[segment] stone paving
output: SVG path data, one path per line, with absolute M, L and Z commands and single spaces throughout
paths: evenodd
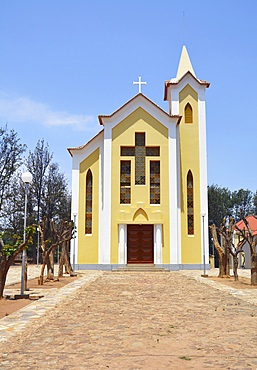
M 167 273 L 120 273 L 88 271 L 79 279 L 60 289 L 60 297 L 56 295 L 44 303 L 44 298 L 20 310 L 16 315 L 23 316 L 23 323 L 19 328 L 18 316 L 9 315 L 9 325 L 5 318 L 0 321 L 0 335 L 5 337 L 0 345 L 0 367 L 8 369 L 67 369 L 72 366 L 78 369 L 100 369 L 104 368 L 121 369 L 162 369 L 166 368 L 183 369 L 191 368 L 198 369 L 242 369 L 257 368 L 257 317 L 256 306 L 248 301 L 249 297 L 233 294 L 215 284 L 209 285 L 210 280 L 200 277 L 201 271 L 184 271 Z M 8 329 L 11 323 L 14 329 Z
M 21 265 L 12 265 L 9 270 L 6 281 L 6 286 L 8 286 L 12 284 L 20 283 L 21 279 Z M 41 270 L 42 265 L 28 265 L 28 271 L 27 269 L 28 275 L 28 279 L 33 279 L 39 277 Z M 58 265 L 55 265 L 55 272 L 58 271 Z M 46 274 L 46 270 L 47 271 L 45 268 L 44 274 Z

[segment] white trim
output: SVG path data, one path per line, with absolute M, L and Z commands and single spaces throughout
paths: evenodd
M 127 263 L 126 254 L 126 247 L 125 249 L 126 241 L 125 243 L 126 239 L 125 240 L 126 235 L 125 224 L 119 224 L 119 262 L 117 263 L 121 264 L 125 264 Z
M 77 216 L 77 236 L 78 236 L 78 225 L 79 200 L 79 164 L 75 161 L 73 159 L 72 164 L 72 168 L 73 166 L 72 173 L 72 199 L 71 204 L 72 202 L 71 209 L 71 219 L 74 220 L 74 214 L 78 215 Z M 78 237 L 77 237 L 76 236 L 75 243 L 75 263 L 78 263 Z M 74 243 L 71 243 L 71 249 L 70 260 L 72 260 L 73 256 Z
M 181 263 L 182 259 L 181 252 L 181 185 L 180 166 L 180 130 L 178 125 L 176 129 L 177 131 L 177 263 Z
M 162 226 L 161 224 L 157 224 L 155 225 L 154 226 L 154 263 L 157 264 L 162 264 Z
M 100 258 L 102 264 L 110 264 L 111 248 L 111 176 L 112 154 L 112 131 L 109 125 L 105 127 L 104 134 L 104 158 L 103 181 L 103 213 L 102 226 L 103 238 L 101 247 L 102 251 Z
M 204 235 L 205 257 L 208 262 L 210 258 L 206 257 L 209 256 L 209 239 L 208 234 L 209 230 L 208 225 L 208 203 L 207 180 L 207 160 L 206 137 L 206 124 L 205 101 L 205 91 L 201 90 L 198 94 L 198 113 L 199 135 L 199 158 L 200 180 L 200 212 L 206 214 L 205 218 L 204 231 Z M 204 254 L 202 245 L 202 264 L 203 262 L 203 256 Z M 202 226 L 201 224 L 201 229 L 203 234 Z
M 169 167 L 169 221 L 170 243 L 170 263 L 173 264 L 177 263 L 178 258 L 177 243 L 178 238 L 177 231 L 178 228 L 177 223 L 177 150 L 176 125 L 169 125 L 168 135 L 169 135 L 168 141 L 169 145 L 169 155 L 168 159 Z
M 103 139 L 100 143 L 99 150 L 99 200 L 98 231 L 98 264 L 102 263 L 104 251 L 103 250 L 104 246 L 103 245 L 103 232 L 102 234 L 103 226 L 103 178 L 104 158 L 104 142 Z
M 114 116 L 101 117 L 105 127 L 109 124 L 113 127 L 120 123 L 123 120 L 137 109 L 141 107 L 158 121 L 164 125 L 167 126 L 168 123 L 177 123 L 178 117 L 171 117 L 164 112 L 147 99 L 142 95 L 138 95 L 137 97 L 121 109 L 112 115 Z

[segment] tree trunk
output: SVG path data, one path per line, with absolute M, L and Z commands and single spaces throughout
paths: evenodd
M 38 280 L 38 285 L 43 285 L 43 280 L 45 265 L 45 258 L 43 255 L 43 262 L 41 270 L 41 272 L 40 276 Z
M 65 251 L 64 255 L 64 259 L 65 273 L 68 274 L 73 274 L 73 271 L 70 263 L 69 252 L 69 241 L 66 241 L 64 244 L 64 251 Z
M 47 259 L 47 279 L 52 280 L 54 280 L 54 264 L 53 251 L 51 251 L 47 256 L 46 261 Z
M 8 269 L 6 265 L 7 263 L 6 261 L 4 264 L 3 266 L 3 261 L 1 262 L 0 271 L 0 299 L 4 298 L 3 297 L 3 294 L 6 280 Z
M 228 249 L 226 245 L 225 249 L 226 259 L 225 263 L 226 265 L 225 267 L 226 271 L 226 275 L 229 276 L 230 276 L 230 254 Z
M 251 259 L 251 285 L 257 285 L 257 254 L 255 253 L 256 254 L 252 254 Z
M 64 250 L 63 244 L 65 243 L 62 243 L 62 249 L 61 256 L 59 262 L 59 266 L 58 277 L 62 277 L 63 275 L 63 263 L 64 259 L 63 255 L 64 253 L 63 248 Z
M 235 255 L 233 257 L 233 270 L 235 281 L 239 280 L 238 279 L 238 275 L 237 271 L 238 267 L 238 257 L 239 256 Z
M 226 257 L 224 253 L 223 255 L 219 255 L 219 277 L 223 278 L 224 277 L 226 276 Z

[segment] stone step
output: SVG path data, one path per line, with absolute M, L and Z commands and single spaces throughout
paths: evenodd
M 154 265 L 137 265 L 133 264 L 122 267 L 117 267 L 117 268 L 112 270 L 112 272 L 170 272 L 169 270 L 162 267 L 157 267 Z

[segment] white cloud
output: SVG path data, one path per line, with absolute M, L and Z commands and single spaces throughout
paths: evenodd
M 45 104 L 34 101 L 27 97 L 13 97 L 2 92 L 0 94 L 0 117 L 2 117 L 8 122 L 32 122 L 41 124 L 49 127 L 58 126 L 72 126 L 76 129 L 81 130 L 86 130 L 95 131 L 96 122 L 94 117 L 90 115 L 83 115 L 71 114 L 64 111 L 55 111 Z

